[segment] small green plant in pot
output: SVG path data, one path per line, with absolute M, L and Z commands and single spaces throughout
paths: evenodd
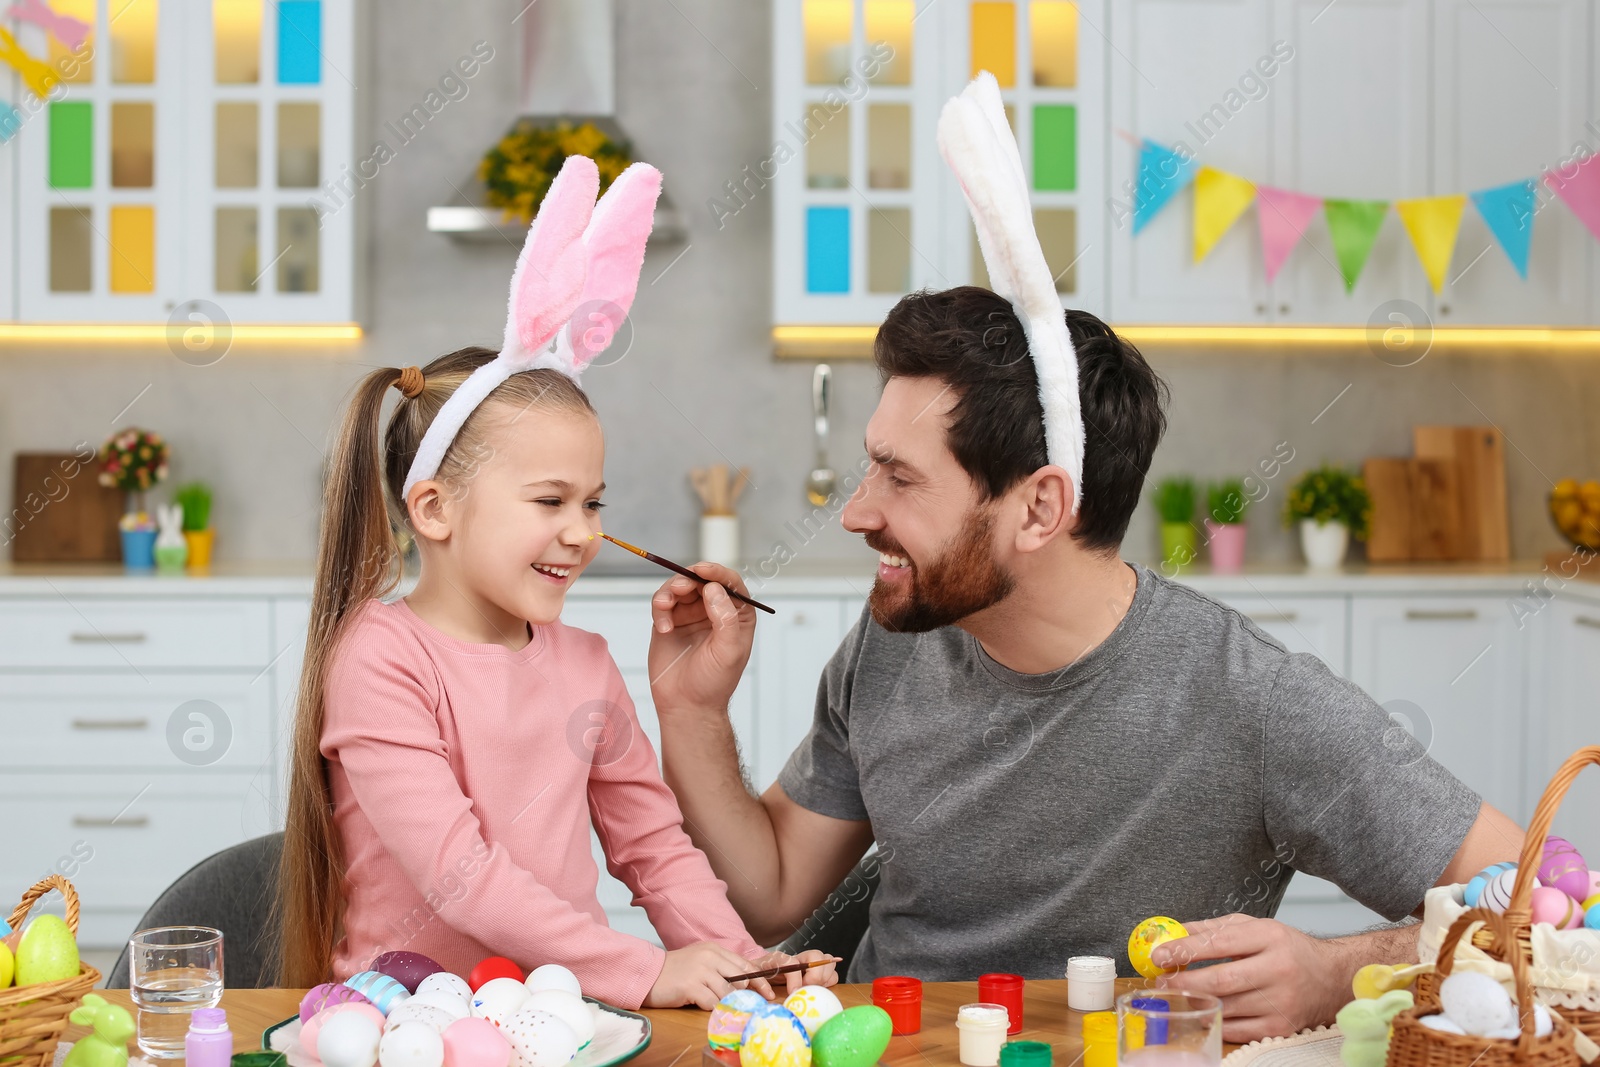
M 1209 485 L 1207 493 L 1207 512 L 1204 522 L 1207 533 L 1207 542 L 1213 570 L 1218 573 L 1235 574 L 1242 569 L 1246 540 L 1245 513 L 1250 503 L 1242 479 L 1233 478 Z
M 1315 569 L 1335 569 L 1343 562 L 1350 536 L 1363 540 L 1369 532 L 1372 512 L 1371 500 L 1361 477 L 1355 473 L 1333 465 L 1325 465 L 1305 473 L 1289 490 L 1284 517 L 1285 526 L 1298 526 L 1302 548 L 1309 566 Z
M 1190 478 L 1174 476 L 1157 482 L 1153 499 L 1161 520 L 1162 564 L 1176 569 L 1186 565 L 1196 559 L 1195 538 L 1196 531 L 1192 521 L 1196 503 L 1195 485 Z
M 174 494 L 175 502 L 183 507 L 182 524 L 183 536 L 188 548 L 187 564 L 190 570 L 204 570 L 209 567 L 214 539 L 214 532 L 209 523 L 212 504 L 212 492 L 208 486 L 200 482 L 192 482 L 179 487 Z

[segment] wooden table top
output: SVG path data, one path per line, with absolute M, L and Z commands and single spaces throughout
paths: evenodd
M 961 1005 L 978 1001 L 976 982 L 925 983 L 921 1031 L 914 1035 L 893 1038 L 881 1062 L 889 1067 L 959 1067 L 955 1014 Z M 1055 1067 L 1070 1067 L 1081 1059 L 1082 1014 L 1068 1009 L 1066 980 L 1031 980 L 1025 986 L 1023 1031 L 1012 1039 L 1042 1041 L 1053 1046 Z M 700 1048 L 704 1047 L 708 1013 L 694 1008 L 644 1010 L 652 1025 L 652 1043 L 632 1064 L 638 1067 L 699 1067 Z M 221 1003 L 235 1037 L 236 1052 L 260 1049 L 262 1031 L 296 1013 L 306 990 L 294 989 L 226 990 Z M 872 1003 L 870 984 L 842 984 L 833 988 L 846 1007 Z M 109 1001 L 132 1009 L 128 990 L 96 990 Z M 1117 994 L 1146 987 L 1148 983 L 1138 979 L 1118 979 Z M 74 1041 L 86 1028 L 71 1026 L 65 1038 Z M 1226 1045 L 1225 1053 L 1238 1046 Z

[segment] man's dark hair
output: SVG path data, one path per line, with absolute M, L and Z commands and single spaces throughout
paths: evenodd
M 1048 463 L 1037 375 L 1022 326 L 1008 301 L 985 288 L 966 286 L 940 291 L 918 291 L 899 300 L 878 331 L 874 355 L 881 377 L 935 378 L 950 386 L 957 398 L 951 412 L 947 440 L 952 453 L 978 485 L 986 500 L 995 499 Z M 1138 350 L 1091 313 L 1068 309 L 1064 313 L 1077 356 L 1081 405 L 1086 437 L 1079 521 L 1072 535 L 1088 549 L 1114 551 L 1119 547 L 1138 502 L 1153 454 L 1166 428 L 1167 388 Z

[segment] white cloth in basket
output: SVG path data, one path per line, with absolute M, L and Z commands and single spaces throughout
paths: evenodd
M 1558 930 L 1546 922 L 1533 925 L 1529 934 L 1533 962 L 1528 974 L 1539 1000 L 1546 1005 L 1600 1011 L 1600 932 L 1586 929 Z M 1432 888 L 1425 895 L 1424 917 L 1417 936 L 1420 962 L 1437 963 L 1440 948 L 1452 923 L 1467 909 L 1463 897 L 1464 886 L 1458 884 Z M 1463 936 L 1456 953 L 1455 969 L 1487 973 L 1511 991 L 1513 983 L 1510 966 L 1493 959 Z

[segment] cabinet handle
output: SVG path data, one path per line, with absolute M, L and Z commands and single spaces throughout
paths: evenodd
M 70 634 L 71 642 L 77 644 L 103 644 L 142 643 L 148 638 L 144 632 L 115 632 L 111 633 L 89 632 L 74 632 Z
M 1600 629 L 1600 618 L 1584 615 L 1580 615 L 1574 618 L 1575 625 L 1596 629 Z
M 1255 310 L 1257 315 L 1265 315 L 1267 311 L 1267 305 L 1264 303 L 1256 303 Z
M 84 828 L 100 828 L 107 827 L 130 828 L 141 828 L 149 825 L 149 817 L 143 814 L 126 818 L 99 816 L 73 815 L 73 827 Z
M 1280 303 L 1278 310 L 1280 314 L 1288 314 L 1290 311 L 1290 305 L 1286 303 Z
M 1247 617 L 1255 622 L 1282 622 L 1291 623 L 1297 620 L 1299 614 L 1295 611 L 1247 613 Z
M 72 729 L 82 731 L 105 730 L 143 730 L 148 728 L 150 724 L 148 718 L 112 719 L 91 719 L 77 718 L 72 721 Z
M 803 612 L 796 612 L 792 620 L 795 625 L 806 625 L 808 620 L 806 614 Z
M 1475 609 L 1450 609 L 1440 610 L 1408 609 L 1405 613 L 1405 618 L 1410 621 L 1476 620 L 1479 612 Z

